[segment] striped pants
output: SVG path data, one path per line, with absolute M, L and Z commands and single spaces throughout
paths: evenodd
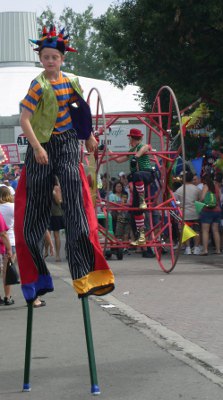
M 89 229 L 83 205 L 82 190 L 82 186 L 79 173 L 79 163 L 80 159 L 78 141 L 75 130 L 69 130 L 64 133 L 57 135 L 52 135 L 50 141 L 42 145 L 48 154 L 49 161 L 47 165 L 38 164 L 35 160 L 32 147 L 28 146 L 25 163 L 26 167 L 27 197 L 24 225 L 24 237 L 38 271 L 42 275 L 47 275 L 48 271 L 43 257 L 42 248 L 44 234 L 49 225 L 54 181 L 54 175 L 58 176 L 60 182 L 63 200 L 64 219 L 65 225 L 68 262 L 72 279 L 78 279 L 84 276 L 93 270 L 94 262 L 94 254 L 93 247 L 88 238 L 89 233 Z

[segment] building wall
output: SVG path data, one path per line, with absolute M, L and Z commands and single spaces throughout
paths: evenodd
M 30 12 L 0 12 L 0 35 L 1 39 L 0 54 L 0 60 L 1 66 L 11 65 L 17 65 L 27 63 L 31 63 L 33 64 L 39 60 L 37 56 L 30 45 L 28 40 L 29 38 L 34 39 L 38 37 L 37 28 L 37 20 L 36 13 Z
M 19 125 L 19 115 L 15 116 L 9 117 L 0 117 L 0 142 L 1 144 L 10 143 L 14 143 L 15 141 L 14 131 L 14 127 Z

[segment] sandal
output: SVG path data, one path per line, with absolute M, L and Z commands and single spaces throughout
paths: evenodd
M 200 256 L 208 256 L 208 253 L 201 253 Z
M 33 304 L 33 308 L 39 308 L 45 306 L 46 306 L 46 302 L 44 300 L 40 300 L 40 303 L 38 304 Z

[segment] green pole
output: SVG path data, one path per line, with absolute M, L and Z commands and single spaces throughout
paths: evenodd
M 27 392 L 31 391 L 31 386 L 29 381 L 30 377 L 30 373 L 31 355 L 31 350 L 32 336 L 32 332 L 33 312 L 33 305 L 34 304 L 31 303 L 27 304 L 28 309 L 27 316 L 27 322 L 26 341 L 25 358 L 24 375 L 23 391 Z
M 91 394 L 96 395 L 100 394 L 100 389 L 98 385 L 97 374 L 95 358 L 94 352 L 94 348 L 92 334 L 90 316 L 88 297 L 83 297 L 82 300 L 83 320 L 84 318 L 85 333 L 87 346 L 88 356 L 89 365 L 91 382 Z

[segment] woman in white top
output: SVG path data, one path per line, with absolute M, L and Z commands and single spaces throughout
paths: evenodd
M 11 246 L 12 250 L 12 261 L 15 262 L 16 258 L 15 246 L 14 223 L 14 197 L 11 193 L 9 187 L 5 186 L 0 186 L 0 211 L 4 219 L 6 224 L 9 228 L 7 232 Z M 5 285 L 5 277 L 8 258 L 6 254 L 3 258 L 3 282 L 5 295 L 4 300 L 4 305 L 11 305 L 15 303 L 11 296 L 11 285 Z M 34 308 L 45 306 L 46 304 L 44 300 L 37 298 L 33 303 Z
M 15 246 L 14 223 L 14 201 L 13 197 L 10 192 L 9 188 L 6 186 L 1 186 L 0 189 L 0 211 L 3 217 L 8 228 L 7 234 L 11 245 L 12 251 L 12 261 L 14 262 L 16 258 L 15 250 Z M 8 258 L 6 254 L 4 255 L 3 256 L 3 283 L 5 296 L 4 299 L 4 304 L 6 305 L 10 305 L 14 304 L 14 301 L 11 296 L 11 286 L 9 285 L 5 285 L 5 277 Z

